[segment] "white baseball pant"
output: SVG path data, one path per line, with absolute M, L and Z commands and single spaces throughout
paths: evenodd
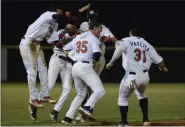
M 81 60 L 73 65 L 72 71 L 72 75 L 74 79 L 75 86 L 77 93 L 77 95 L 72 102 L 70 107 L 66 115 L 66 117 L 73 119 L 76 111 L 83 101 L 86 96 L 87 91 L 86 87 L 87 86 L 83 84 L 85 83 L 86 84 L 92 89 L 93 93 L 88 100 L 84 106 L 89 106 L 92 108 L 94 107 L 96 102 L 102 98 L 105 93 L 105 91 L 102 83 L 99 77 L 96 73 L 93 68 L 93 64 L 91 63 L 83 63 Z
M 24 38 L 26 39 L 22 39 L 20 45 L 19 44 L 20 53 L 22 57 L 23 62 L 26 69 L 27 75 L 28 85 L 29 89 L 30 99 L 31 100 L 39 99 L 45 96 L 49 96 L 49 92 L 47 84 L 47 66 L 45 61 L 44 54 L 42 50 L 41 45 L 36 42 L 31 42 L 33 41 L 28 38 Z M 41 86 L 40 88 L 40 92 L 38 95 L 38 91 L 36 87 L 35 88 L 36 83 L 37 71 L 39 72 L 39 77 Z M 40 96 L 40 97 L 38 96 L 39 94 Z
M 60 75 L 60 79 L 61 77 L 63 91 L 62 92 L 57 103 L 55 104 L 54 109 L 54 110 L 59 111 L 60 111 L 71 90 L 72 84 L 72 76 L 71 74 L 72 64 L 58 57 L 60 56 L 60 55 L 56 53 L 54 53 L 51 57 L 50 59 L 48 73 L 48 86 L 50 90 L 53 88 L 56 82 L 56 80 L 58 76 L 59 73 Z
M 131 80 L 136 80 L 137 87 L 141 85 L 144 85 L 146 88 L 149 82 L 149 76 L 148 72 L 139 71 L 135 73 L 137 74 L 130 74 L 130 72 L 128 71 L 126 71 L 125 75 L 122 80 L 120 85 L 119 92 L 118 105 L 121 106 L 128 106 L 128 99 L 133 92 L 134 90 L 129 89 L 129 87 L 128 87 Z M 138 99 L 139 100 L 145 98 L 147 98 L 145 91 L 145 88 L 144 90 L 136 89 L 135 92 Z

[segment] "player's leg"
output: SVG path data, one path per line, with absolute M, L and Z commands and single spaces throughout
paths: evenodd
M 20 49 L 20 53 L 22 57 L 23 61 L 25 67 L 27 72 L 27 76 L 29 91 L 30 96 L 29 103 L 36 107 L 43 107 L 44 105 L 40 103 L 40 101 L 38 99 L 38 91 L 36 87 L 35 88 L 36 83 L 37 71 L 37 61 L 38 55 L 36 49 L 36 45 L 31 43 L 32 44 L 26 45 L 22 45 L 21 43 L 19 47 Z M 29 40 L 24 40 L 26 39 L 22 40 L 23 41 L 30 41 Z
M 101 56 L 99 62 L 95 65 L 94 69 L 96 73 L 100 76 L 105 66 L 105 57 L 103 56 Z M 85 104 L 93 92 L 89 86 L 87 88 L 87 93 L 86 97 L 82 103 L 82 106 Z M 76 117 L 76 120 L 81 120 L 79 121 L 84 122 L 86 121 L 82 118 L 82 114 L 78 113 L 80 114 Z M 92 111 L 93 113 L 93 108 Z
M 70 107 L 66 114 L 66 115 L 62 121 L 62 123 L 71 123 L 78 108 L 81 104 L 85 97 L 87 92 L 86 85 L 83 84 L 85 83 L 78 78 L 79 77 L 74 77 L 74 82 L 77 93 L 77 95 L 72 102 Z
M 134 77 L 131 76 L 131 78 L 127 72 L 121 82 L 120 86 L 119 91 L 118 103 L 121 116 L 121 120 L 120 125 L 122 126 L 127 125 L 129 124 L 127 120 L 128 104 L 128 100 L 131 95 L 132 94 L 134 90 L 130 89 L 129 89 L 128 85 L 131 79 L 132 80 Z
M 53 111 L 51 113 L 51 118 L 54 123 L 55 121 L 56 123 L 57 119 L 58 114 L 62 107 L 66 99 L 67 99 L 72 87 L 72 78 L 71 73 L 66 70 L 65 71 L 61 71 L 60 74 L 62 82 L 62 85 L 63 89 L 58 101 L 55 105 Z
M 78 111 L 85 115 L 89 117 L 90 120 L 94 120 L 94 118 L 91 113 L 97 101 L 101 99 L 105 93 L 105 91 L 102 83 L 98 75 L 94 72 L 90 73 L 89 73 L 81 75 L 80 78 L 92 89 L 93 93 L 88 100 L 84 106 L 82 110 L 82 108 Z
M 48 75 L 48 87 L 50 91 L 54 86 L 56 82 L 56 80 L 60 71 L 60 63 L 59 58 L 54 55 L 52 55 L 49 62 Z
M 40 91 L 39 95 L 41 96 L 39 96 L 42 101 L 52 103 L 50 104 L 55 104 L 56 102 L 56 100 L 52 99 L 49 95 L 48 80 L 47 67 L 43 51 L 42 52 L 42 47 L 38 47 L 39 53 L 38 59 L 37 63 L 38 61 L 38 65 L 39 77 L 41 86 L 40 87 Z
M 149 77 L 147 73 L 147 72 L 141 77 L 139 77 L 141 78 L 137 80 L 141 83 L 138 85 L 137 86 L 137 90 L 136 88 L 135 93 L 139 101 L 139 104 L 142 112 L 143 118 L 143 124 L 149 126 L 150 124 L 148 116 L 148 98 L 145 91 L 146 91 L 149 81 Z

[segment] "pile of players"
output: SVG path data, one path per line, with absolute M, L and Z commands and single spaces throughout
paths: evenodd
M 29 27 L 26 33 L 20 43 L 20 52 L 27 72 L 28 84 L 30 93 L 29 106 L 30 116 L 34 122 L 37 118 L 37 109 L 45 107 L 44 106 L 43 102 L 47 102 L 55 105 L 50 115 L 52 121 L 57 122 L 58 115 L 71 90 L 73 81 L 77 92 L 76 96 L 72 102 L 65 116 L 61 122 L 64 124 L 75 124 L 73 120 L 78 109 L 79 113 L 75 120 L 77 120 L 81 122 L 94 121 L 93 110 L 97 101 L 98 101 L 104 96 L 105 92 L 104 87 L 100 78 L 100 75 L 104 68 L 105 64 L 105 58 L 104 56 L 106 48 L 105 43 L 110 43 L 115 44 L 115 50 L 112 58 L 106 66 L 107 70 L 111 68 L 116 60 L 122 55 L 123 63 L 123 67 L 126 73 L 120 85 L 118 104 L 120 109 L 121 119 L 120 126 L 129 125 L 127 120 L 128 104 L 128 99 L 134 90 L 135 91 L 143 114 L 143 125 L 151 125 L 148 116 L 148 100 L 145 93 L 149 80 L 148 72 L 152 63 L 158 64 L 160 69 L 165 72 L 169 71 L 165 66 L 162 57 L 158 55 L 154 48 L 145 40 L 139 36 L 139 29 L 135 28 L 131 28 L 129 32 L 129 36 L 118 41 L 108 28 L 99 21 L 99 11 L 90 7 L 90 3 L 78 10 L 63 12 L 62 8 L 59 6 L 52 7 L 52 10 L 44 13 L 32 24 Z M 48 70 L 45 60 L 41 45 L 44 39 L 50 44 L 55 45 L 53 49 L 53 55 L 51 56 Z M 60 75 L 62 83 L 62 91 L 60 97 L 57 102 L 49 96 L 49 93 L 55 85 L 58 75 Z M 79 19 L 80 15 L 85 12 L 87 15 L 87 21 L 81 23 L 79 30 L 76 23 L 80 21 Z M 39 76 L 41 87 L 40 94 L 35 86 L 36 83 L 37 71 L 39 72 Z M 65 20 L 69 21 L 69 22 L 64 29 L 58 30 L 58 23 Z

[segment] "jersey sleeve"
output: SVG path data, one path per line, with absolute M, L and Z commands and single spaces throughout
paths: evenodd
M 83 22 L 80 26 L 79 31 L 84 32 L 88 30 L 89 28 L 89 26 L 87 22 Z
M 99 39 L 95 38 L 90 40 L 92 40 L 91 46 L 92 44 L 92 49 L 93 53 L 96 52 L 100 52 L 101 54 L 100 43 Z
M 58 41 L 59 39 L 57 32 L 58 31 L 53 31 L 53 32 L 50 38 L 45 37 L 45 38 L 49 44 L 52 44 L 54 41 Z
M 106 36 L 107 37 L 108 36 L 112 38 L 113 36 L 114 38 L 114 36 L 110 30 L 105 26 L 103 26 L 102 31 L 100 34 L 100 36 Z
M 63 49 L 64 50 L 66 51 L 73 50 L 73 44 L 75 40 L 74 38 L 73 40 L 64 46 Z
M 120 47 L 123 52 L 125 52 L 127 48 L 127 44 L 128 46 L 127 41 L 126 39 L 121 39 L 123 40 L 116 41 L 115 46 L 115 48 Z
M 149 56 L 153 63 L 158 64 L 159 64 L 163 59 L 156 51 L 152 45 L 151 48 L 149 50 Z

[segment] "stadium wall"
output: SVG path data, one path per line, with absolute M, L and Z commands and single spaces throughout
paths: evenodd
M 169 72 L 168 73 L 164 73 L 160 72 L 157 66 L 153 64 L 152 65 L 149 73 L 150 75 L 150 81 L 154 83 L 185 83 L 185 63 L 184 59 L 185 49 L 183 48 L 158 48 L 160 47 L 156 48 L 158 52 L 164 59 L 165 63 L 169 70 Z M 1 78 L 2 80 L 13 81 L 23 82 L 27 80 L 27 77 L 24 65 L 19 51 L 18 46 L 2 46 L 1 53 Z M 119 83 L 124 75 L 124 71 L 122 67 L 122 59 L 120 58 L 116 63 L 111 70 L 104 70 L 101 76 L 102 81 L 105 82 L 115 82 Z M 47 63 L 49 62 L 50 56 L 51 56 L 53 52 L 51 47 L 47 47 L 43 49 Z M 112 56 L 114 49 L 114 48 L 109 47 L 106 51 L 105 57 L 106 57 L 107 62 L 109 61 Z M 57 81 L 60 81 L 59 77 Z

